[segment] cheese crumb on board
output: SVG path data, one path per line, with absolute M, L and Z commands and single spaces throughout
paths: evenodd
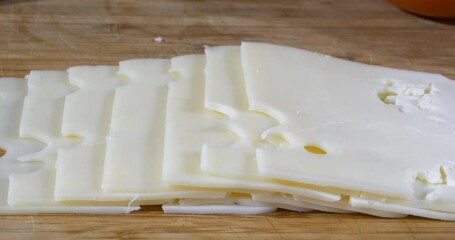
M 155 42 L 160 43 L 164 41 L 164 38 L 160 36 L 156 37 L 154 39 Z

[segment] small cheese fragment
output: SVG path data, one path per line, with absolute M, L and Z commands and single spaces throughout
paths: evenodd
M 440 184 L 444 177 L 438 170 L 454 161 L 455 151 L 451 143 L 455 142 L 455 110 L 451 103 L 455 102 L 455 83 L 440 75 L 399 70 L 355 63 L 293 48 L 259 43 L 243 43 L 241 47 L 241 55 L 250 109 L 268 114 L 279 121 L 280 125 L 263 133 L 263 139 L 278 134 L 286 140 L 287 146 L 272 150 L 258 149 L 257 156 L 260 172 L 265 176 L 292 181 L 361 191 L 395 197 L 414 198 L 413 182 L 420 180 L 432 184 Z
M 156 37 L 154 39 L 155 42 L 160 43 L 164 41 L 164 38 L 160 36 Z
M 276 211 L 276 207 L 264 206 L 247 206 L 231 204 L 223 205 L 214 204 L 212 205 L 194 205 L 190 206 L 185 205 L 169 204 L 167 203 L 162 205 L 162 210 L 163 208 L 164 213 L 171 214 L 236 214 L 240 215 L 253 214 L 262 214 L 271 213 Z

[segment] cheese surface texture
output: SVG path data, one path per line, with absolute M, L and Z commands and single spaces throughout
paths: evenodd
M 449 173 L 441 173 L 441 169 L 448 169 L 454 163 L 455 121 L 455 110 L 453 106 L 455 99 L 455 84 L 449 80 L 440 75 L 399 70 L 355 63 L 293 48 L 259 43 L 243 43 L 241 47 L 242 65 L 244 70 L 250 109 L 271 115 L 281 123 L 277 126 L 269 129 L 262 134 L 265 139 L 270 135 L 280 135 L 283 139 L 283 147 L 271 150 L 258 149 L 257 156 L 260 172 L 265 176 L 298 182 L 332 186 L 343 189 L 350 189 L 395 197 L 414 198 L 413 182 L 419 181 L 431 184 L 446 184 Z

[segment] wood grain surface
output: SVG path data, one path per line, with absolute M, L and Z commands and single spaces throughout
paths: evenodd
M 135 58 L 167 57 L 186 54 L 202 53 L 204 45 L 238 44 L 242 41 L 259 41 L 294 46 L 360 62 L 407 69 L 441 73 L 455 80 L 455 22 L 451 20 L 436 20 L 418 17 L 404 12 L 380 0 L 365 1 L 361 0 L 241 1 L 205 1 L 201 0 L 187 1 L 124 1 L 0 0 L 0 76 L 22 77 L 32 69 L 64 69 L 72 65 L 115 64 L 120 60 Z M 219 215 L 212 216 L 164 215 L 156 205 L 129 215 L 54 215 L 50 214 L 10 216 L 0 216 L 0 239 L 116 239 L 157 238 L 170 239 L 344 239 L 455 239 L 455 223 L 411 217 L 400 219 L 384 219 L 357 214 L 299 213 L 284 211 L 258 216 L 241 216 Z M 163 36 L 164 42 L 160 43 L 153 41 L 156 36 Z

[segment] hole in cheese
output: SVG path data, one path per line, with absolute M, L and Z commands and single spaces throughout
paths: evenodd
M 280 147 L 284 147 L 289 145 L 289 142 L 284 135 L 280 134 L 282 133 L 274 132 L 276 133 L 269 133 L 266 137 L 265 141 L 266 141 L 271 144 L 277 148 Z
M 255 140 L 251 142 L 251 145 L 257 148 L 260 148 L 270 150 L 277 148 L 277 146 L 263 139 L 258 139 L 260 140 Z
M 417 172 L 417 174 L 415 180 L 425 185 L 447 185 L 447 174 L 444 166 L 440 166 L 439 169 L 430 169 L 425 171 L 421 171 Z
M 169 71 L 169 72 L 172 78 L 173 77 L 175 79 L 181 78 L 182 77 L 182 73 L 179 72 L 179 71 L 172 69 L 170 70 Z
M 320 147 L 313 145 L 307 145 L 303 147 L 309 152 L 316 154 L 327 154 L 327 152 Z
M 378 98 L 385 104 L 395 105 L 399 111 L 405 113 L 417 108 L 421 110 L 427 111 L 431 109 L 432 101 L 429 95 L 433 95 L 433 84 L 423 85 L 409 84 L 399 83 L 395 83 L 390 81 L 385 83 L 385 88 L 381 90 L 377 93 Z
M 74 134 L 70 134 L 63 136 L 70 139 L 76 139 L 83 138 L 81 136 Z
M 387 90 L 383 90 L 378 93 L 378 95 L 379 99 L 386 104 L 395 104 L 395 100 L 394 96 L 397 96 L 397 94 L 393 92 Z
M 14 172 L 17 173 L 30 173 L 35 172 L 43 168 L 44 167 L 44 163 L 39 161 L 29 161 L 25 162 L 19 162 L 15 163 L 14 168 Z
M 447 175 L 443 166 L 441 166 L 440 169 L 440 174 L 442 179 L 442 183 L 443 185 L 447 185 Z
M 0 147 L 0 158 L 4 156 L 6 154 L 6 150 Z

